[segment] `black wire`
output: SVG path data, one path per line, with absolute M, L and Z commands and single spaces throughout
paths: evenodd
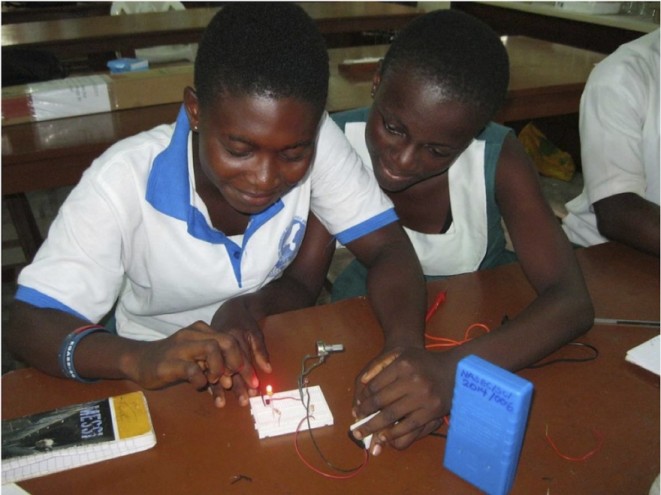
M 306 411 L 306 420 L 308 428 L 308 434 L 318 454 L 328 467 L 337 471 L 344 473 L 351 473 L 357 471 L 362 468 L 362 464 L 356 467 L 350 468 L 343 468 L 335 465 L 325 456 L 317 443 L 312 430 L 310 419 L 312 415 L 310 413 L 310 394 L 306 391 L 307 401 L 304 395 L 303 388 L 305 384 L 304 378 L 315 368 L 322 364 L 325 360 L 325 356 L 317 356 L 306 355 L 302 361 L 301 373 L 298 378 L 298 386 L 300 395 Z M 312 365 L 306 370 L 305 364 L 308 360 L 318 358 L 318 361 Z
M 592 351 L 592 355 L 582 358 L 560 358 L 554 359 L 537 364 L 531 365 L 526 368 L 530 369 L 535 369 L 540 368 L 557 363 L 564 362 L 586 362 L 594 360 L 599 356 L 599 352 L 596 347 L 586 343 L 576 342 L 571 342 L 566 345 L 578 346 L 587 348 Z

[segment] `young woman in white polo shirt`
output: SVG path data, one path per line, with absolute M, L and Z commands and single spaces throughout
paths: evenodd
M 268 353 L 257 321 L 264 316 L 315 303 L 336 242 L 330 232 L 370 268 L 370 296 L 385 333 L 385 350 L 423 347 L 425 292 L 422 273 L 411 245 L 397 221 L 392 205 L 324 109 L 328 87 L 328 54 L 314 22 L 293 2 L 263 4 L 227 4 L 211 22 L 200 43 L 195 66 L 195 88 L 185 88 L 183 107 L 174 125 L 164 125 L 119 142 L 95 161 L 65 202 L 34 262 L 22 271 L 6 339 L 9 348 L 28 363 L 47 372 L 75 379 L 130 379 L 148 390 L 187 380 L 196 388 L 209 387 L 218 407 L 226 404 L 226 389 L 232 389 L 243 405 L 258 388 L 257 370 L 271 372 Z M 113 307 L 117 333 L 98 324 Z

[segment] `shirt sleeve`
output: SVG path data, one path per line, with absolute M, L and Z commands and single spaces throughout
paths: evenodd
M 319 133 L 315 160 L 312 171 L 312 193 L 311 204 L 312 210 L 328 230 L 343 244 L 347 243 L 397 220 L 392 202 L 381 190 L 373 174 L 363 163 L 342 132 L 326 113 Z
M 63 204 L 51 226 L 47 238 L 30 265 L 23 269 L 18 280 L 19 287 L 15 299 L 40 307 L 58 309 L 96 323 L 110 311 L 117 298 L 123 279 L 121 230 L 108 200 L 99 190 L 92 177 L 96 171 L 88 170 Z
M 581 99 L 579 125 L 580 129 L 582 166 L 586 190 L 590 204 L 616 194 L 631 192 L 645 196 L 646 183 L 645 170 L 642 153 L 642 129 L 647 109 L 646 94 L 647 90 L 636 75 L 635 67 L 624 64 L 615 65 L 605 64 L 596 67 L 590 77 Z

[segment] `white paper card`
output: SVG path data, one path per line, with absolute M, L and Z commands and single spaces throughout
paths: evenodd
M 660 374 L 661 361 L 660 356 L 660 336 L 658 335 L 653 338 L 629 350 L 626 355 L 625 360 L 642 367 L 658 375 Z

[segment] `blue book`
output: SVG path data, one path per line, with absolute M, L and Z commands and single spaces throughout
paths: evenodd
M 489 495 L 505 495 L 511 490 L 515 476 L 528 417 L 533 389 L 532 383 L 477 356 L 469 355 L 458 363 L 444 462 L 445 467 Z

